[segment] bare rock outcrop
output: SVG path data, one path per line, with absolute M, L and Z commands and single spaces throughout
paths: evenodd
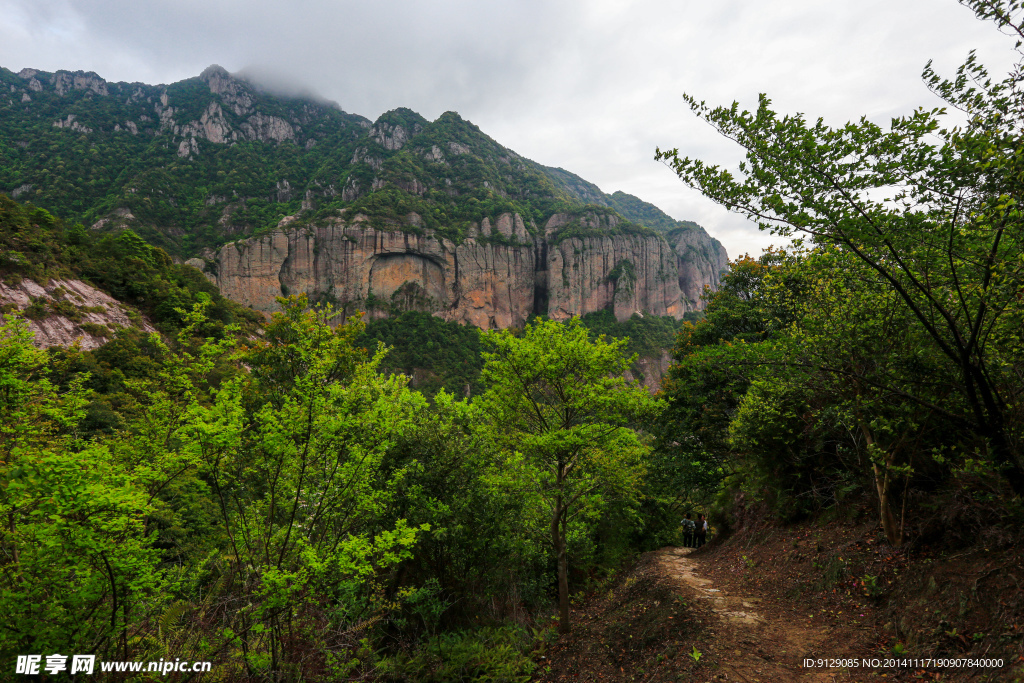
M 534 313 L 562 319 L 608 309 L 621 321 L 637 313 L 680 318 L 692 307 L 680 296 L 677 255 L 663 238 L 653 235 L 624 234 L 553 241 L 541 235 L 530 235 L 520 215 L 500 214 L 493 223 L 487 219 L 459 245 L 426 229 L 422 234 L 369 228 L 362 216 L 289 231 L 286 225 L 270 234 L 224 245 L 213 258 L 193 261 L 229 298 L 268 314 L 278 309 L 277 296 L 305 293 L 314 301 L 329 301 L 348 312 L 362 310 L 373 316 L 387 315 L 390 310 L 424 309 L 446 319 L 489 329 L 522 325 Z
M 92 129 L 83 125 L 75 120 L 77 115 L 73 114 L 70 114 L 64 119 L 60 119 L 54 122 L 52 125 L 57 128 L 66 128 L 76 132 L 91 133 Z
M 51 81 L 57 93 L 62 96 L 72 90 L 84 90 L 97 95 L 105 96 L 109 94 L 106 81 L 93 72 L 79 72 L 58 71 L 52 75 Z
M 469 238 L 459 245 L 426 231 L 422 236 L 400 231 L 381 231 L 361 225 L 359 219 L 348 223 L 339 221 L 309 229 L 277 231 L 265 236 L 233 243 L 221 248 L 206 271 L 224 295 L 267 314 L 278 309 L 276 296 L 305 293 L 314 301 L 332 301 L 348 312 L 363 310 L 372 316 L 385 315 L 392 305 L 430 311 L 445 318 L 486 328 L 502 328 L 522 324 L 533 311 L 535 280 L 534 248 L 477 242 Z
M 681 302 L 674 254 L 668 244 L 659 237 L 634 235 L 616 235 L 604 237 L 572 238 L 562 241 L 548 251 L 548 316 L 559 320 L 611 308 L 619 321 L 628 319 L 635 313 L 649 312 L 655 315 L 667 315 L 679 319 L 687 309 Z
M 202 152 L 197 140 L 205 140 L 214 144 L 223 145 L 243 140 L 277 144 L 298 139 L 300 126 L 283 118 L 256 110 L 252 84 L 231 74 L 221 67 L 213 65 L 204 70 L 199 78 L 205 83 L 217 100 L 208 104 L 199 119 L 182 124 L 175 123 L 176 106 L 166 90 L 153 106 L 160 123 L 160 129 L 174 136 L 178 144 L 178 157 L 191 158 Z M 235 118 L 235 124 L 231 120 L 231 113 Z
M 294 140 L 296 136 L 295 128 L 287 121 L 279 117 L 267 115 L 260 112 L 256 112 L 241 124 L 240 129 L 243 136 L 247 139 L 256 141 L 280 143 L 289 140 Z
M 96 348 L 111 340 L 119 328 L 138 327 L 147 332 L 157 331 L 146 320 L 123 304 L 101 291 L 79 280 L 51 280 L 45 287 L 30 279 L 24 279 L 18 285 L 10 286 L 0 282 L 0 323 L 4 320 L 4 312 L 19 311 L 26 316 L 29 329 L 34 334 L 34 345 L 41 349 L 56 346 L 69 347 L 77 341 L 84 350 Z
M 401 149 L 407 141 L 420 132 L 422 126 L 418 125 L 414 126 L 412 131 L 408 131 L 401 125 L 384 122 L 377 122 L 370 130 L 370 136 L 379 144 L 389 151 L 393 151 Z
M 671 233 L 669 237 L 676 255 L 679 287 L 687 310 L 703 310 L 703 304 L 700 300 L 706 286 L 712 291 L 717 291 L 723 273 L 728 271 L 728 256 L 722 244 L 709 236 L 703 228 L 693 228 Z
M 217 65 L 211 65 L 200 74 L 200 79 L 206 82 L 212 94 L 219 96 L 222 103 L 226 104 L 237 116 L 244 116 L 252 111 L 253 99 L 246 83 L 233 77 L 226 69 Z

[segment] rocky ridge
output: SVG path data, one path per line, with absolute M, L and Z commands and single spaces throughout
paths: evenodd
M 52 126 L 84 133 L 101 132 L 137 135 L 141 132 L 153 135 L 169 135 L 176 139 L 177 157 L 188 157 L 199 152 L 199 140 L 221 145 L 239 141 L 256 141 L 273 144 L 300 139 L 303 127 L 291 117 L 272 114 L 260 109 L 261 100 L 257 86 L 232 75 L 218 65 L 212 65 L 203 71 L 197 79 L 209 91 L 200 96 L 201 106 L 195 119 L 187 117 L 197 104 L 194 92 L 190 92 L 180 84 L 151 86 L 137 83 L 109 83 L 94 72 L 64 71 L 49 73 L 29 68 L 23 69 L 15 75 L 24 82 L 22 89 L 11 83 L 7 97 L 10 102 L 20 93 L 19 102 L 32 102 L 32 97 L 51 92 L 66 100 L 69 109 L 80 109 L 54 121 Z M 125 98 L 120 107 L 125 120 L 111 121 L 91 127 L 74 119 L 91 115 L 88 107 L 82 107 L 80 99 Z M 306 102 L 300 109 L 298 118 L 308 121 L 324 115 L 325 111 L 337 107 L 326 103 Z

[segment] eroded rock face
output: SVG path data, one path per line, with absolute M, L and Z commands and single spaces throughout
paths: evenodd
M 86 90 L 98 95 L 105 96 L 109 94 L 106 81 L 93 72 L 76 72 L 58 71 L 52 75 L 52 82 L 58 94 L 62 96 L 70 90 Z
M 728 255 L 720 243 L 713 239 L 701 228 L 674 233 L 671 237 L 677 261 L 679 287 L 687 310 L 703 310 L 703 304 L 700 300 L 706 285 L 712 291 L 716 291 L 720 283 L 721 273 L 728 271 Z
M 668 350 L 662 350 L 659 356 L 652 356 L 640 357 L 625 374 L 626 379 L 630 381 L 636 381 L 643 385 L 654 396 L 661 388 L 661 381 L 667 373 L 672 362 L 672 358 Z
M 646 312 L 661 316 L 667 315 L 679 319 L 687 309 L 680 300 L 675 254 L 663 238 L 629 235 L 618 236 L 566 239 L 548 251 L 548 314 L 552 319 L 561 320 L 599 310 L 612 309 L 617 320 L 628 320 L 633 314 Z
M 248 88 L 244 83 L 233 77 L 224 68 L 217 65 L 212 65 L 201 73 L 200 78 L 207 83 L 211 93 L 220 96 L 222 102 L 228 105 L 237 116 L 244 116 L 252 111 L 253 100 Z
M 120 328 L 139 327 L 148 333 L 157 331 L 149 323 L 117 300 L 79 280 L 51 280 L 45 287 L 28 278 L 15 286 L 8 286 L 0 281 L 0 304 L 6 308 L 13 307 L 22 312 L 34 306 L 36 318 L 26 320 L 34 338 L 35 347 L 42 348 L 57 346 L 68 347 L 78 341 L 84 350 L 97 348 L 113 338 L 114 333 Z M 5 319 L 0 312 L 0 323 Z
M 279 309 L 275 297 L 304 293 L 314 301 L 328 301 L 350 313 L 361 310 L 380 317 L 392 308 L 426 310 L 445 319 L 489 329 L 520 326 L 534 313 L 560 320 L 601 310 L 612 309 L 619 321 L 637 313 L 679 318 L 697 306 L 680 295 L 679 257 L 665 240 L 656 236 L 630 235 L 566 239 L 553 245 L 549 237 L 529 234 L 520 215 L 498 215 L 493 228 L 486 218 L 478 231 L 458 245 L 427 230 L 422 234 L 368 228 L 359 216 L 349 221 L 338 220 L 315 227 L 288 230 L 286 226 L 270 234 L 224 245 L 212 259 L 194 261 L 227 297 L 267 314 Z M 499 243 L 486 236 L 510 238 L 511 244 Z
M 534 250 L 530 247 L 513 247 L 497 244 L 482 244 L 468 238 L 461 246 L 431 234 L 416 235 L 399 231 L 387 232 L 339 221 L 312 229 L 274 232 L 266 236 L 237 242 L 222 247 L 206 271 L 224 295 L 267 314 L 279 309 L 275 297 L 305 292 L 313 301 L 330 301 L 349 312 L 361 310 L 380 316 L 395 299 L 415 299 L 415 308 L 431 311 L 445 318 L 486 328 L 502 328 L 522 324 L 533 311 L 534 283 Z

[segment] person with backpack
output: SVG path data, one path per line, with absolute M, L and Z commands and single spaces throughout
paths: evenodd
M 696 542 L 694 547 L 699 548 L 705 545 L 708 527 L 708 523 L 704 514 L 699 514 L 696 523 L 696 527 L 695 534 Z
M 685 518 L 682 522 L 683 530 L 683 547 L 690 548 L 694 547 L 696 524 L 691 518 L 691 513 L 686 513 Z

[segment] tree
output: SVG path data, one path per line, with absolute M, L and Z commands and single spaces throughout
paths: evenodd
M 1020 422 L 1014 408 L 1024 394 L 1022 355 L 1019 341 L 1020 297 L 1024 287 L 1024 224 L 1019 206 L 1024 199 L 1024 145 L 1020 144 L 1024 113 L 1020 91 L 1021 65 L 1002 81 L 994 83 L 972 53 L 953 80 L 941 79 L 927 65 L 923 78 L 933 91 L 968 116 L 965 126 L 942 127 L 946 109 L 920 110 L 892 121 L 888 131 L 864 118 L 834 130 L 819 120 L 811 125 L 800 115 L 778 117 L 763 94 L 756 112 L 740 111 L 739 106 L 710 108 L 689 95 L 684 97 L 694 113 L 747 150 L 738 174 L 660 148 L 654 157 L 667 163 L 684 182 L 710 198 L 757 221 L 762 229 L 807 239 L 818 246 L 834 246 L 861 263 L 872 286 L 893 292 L 915 327 L 944 360 L 941 380 L 960 400 L 937 405 L 932 385 L 885 384 L 881 388 L 892 397 L 937 409 L 960 428 L 974 435 L 981 450 L 1018 494 L 1024 494 L 1024 471 L 1020 451 Z M 1019 0 L 961 0 L 981 18 L 994 20 L 1001 30 L 1024 37 L 1024 18 Z M 856 380 L 868 383 L 874 379 L 860 374 Z
M 900 545 L 903 539 L 903 523 L 897 523 L 892 504 L 896 482 L 910 478 L 914 452 L 963 444 L 956 431 L 945 428 L 947 414 L 964 412 L 965 406 L 958 394 L 942 380 L 945 361 L 894 290 L 876 287 L 862 262 L 847 251 L 826 247 L 807 255 L 791 268 L 800 271 L 808 284 L 799 305 L 799 321 L 790 328 L 789 363 L 799 368 L 806 384 L 813 385 L 821 407 L 815 414 L 816 428 L 833 434 L 834 440 L 852 444 L 868 457 L 859 460 L 869 466 L 878 500 L 880 520 L 890 545 Z M 913 387 L 917 401 L 905 400 L 891 391 L 889 387 Z
M 32 347 L 32 335 L 22 319 L 14 318 L 0 325 L 0 520 L 0 611 L 5 617 L 0 624 L 0 653 L 9 661 L 16 653 L 65 652 L 119 653 L 127 658 L 130 632 L 138 629 L 159 602 L 164 583 L 156 552 L 150 546 L 143 519 L 152 511 L 151 500 L 105 444 L 83 441 L 76 430 L 89 398 L 82 377 L 75 378 L 65 393 L 49 381 L 48 354 Z
M 804 282 L 781 265 L 791 258 L 784 252 L 771 249 L 756 260 L 746 255 L 731 262 L 718 290 L 705 295 L 704 319 L 696 323 L 686 323 L 677 337 L 673 355 L 674 361 L 662 383 L 662 393 L 667 400 L 667 407 L 660 420 L 652 428 L 658 438 L 655 458 L 652 462 L 652 477 L 659 489 L 676 497 L 679 504 L 701 498 L 714 491 L 723 480 L 736 471 L 737 463 L 728 436 L 728 428 L 747 389 L 766 364 L 777 363 L 779 359 L 764 342 L 774 339 L 793 322 L 793 307 L 803 294 Z
M 633 361 L 620 352 L 626 341 L 588 340 L 588 331 L 576 317 L 566 324 L 543 320 L 527 327 L 520 337 L 508 330 L 485 334 L 485 340 L 494 351 L 485 354 L 484 376 L 491 386 L 481 398 L 482 410 L 487 415 L 503 448 L 508 472 L 541 495 L 546 504 L 549 533 L 557 559 L 560 632 L 569 632 L 567 538 L 571 523 L 600 507 L 606 497 L 632 498 L 637 491 L 643 472 L 646 447 L 632 426 L 638 417 L 651 414 L 662 406 L 641 387 L 629 384 L 623 376 Z
M 411 528 L 403 518 L 382 523 L 403 470 L 385 472 L 380 463 L 399 434 L 410 428 L 413 414 L 424 406 L 423 398 L 408 391 L 405 376 L 384 377 L 376 372 L 385 352 L 382 347 L 369 359 L 351 344 L 363 327 L 357 319 L 332 329 L 330 309 L 311 310 L 305 296 L 279 300 L 284 310 L 267 325 L 265 337 L 239 353 L 237 360 L 250 370 L 223 383 L 209 404 L 191 403 L 187 420 L 175 434 L 182 450 L 197 462 L 217 501 L 225 539 L 222 555 L 229 565 L 223 585 L 231 590 L 234 610 L 221 611 L 224 638 L 241 648 L 248 673 L 317 667 L 336 660 L 351 668 L 343 656 L 354 644 L 354 636 L 388 610 L 381 579 L 384 572 L 411 556 L 411 548 L 429 525 Z M 319 634 L 313 651 L 288 646 L 297 632 Z M 203 356 L 217 352 L 209 342 L 202 349 Z

